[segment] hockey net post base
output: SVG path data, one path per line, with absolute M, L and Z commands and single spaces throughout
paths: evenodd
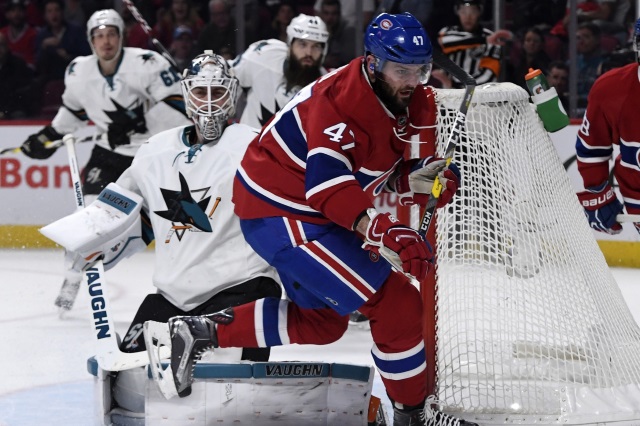
M 453 159 L 462 172 L 462 186 L 450 205 L 438 210 L 432 238 L 438 260 L 432 278 L 421 284 L 425 311 L 425 339 L 434 341 L 436 350 L 428 355 L 435 394 L 445 412 L 485 425 L 510 424 L 617 425 L 640 424 L 640 331 L 623 298 L 599 248 L 553 144 L 532 107 L 527 92 L 511 83 L 496 83 L 478 86 L 468 110 L 465 126 Z M 464 90 L 436 89 L 438 155 L 442 157 Z M 400 210 L 397 216 L 413 217 L 412 226 L 419 227 L 419 214 Z

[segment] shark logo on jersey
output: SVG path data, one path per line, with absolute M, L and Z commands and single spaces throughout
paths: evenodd
M 206 196 L 210 189 L 209 187 L 191 191 L 183 174 L 179 172 L 180 187 L 180 191 L 162 188 L 160 190 L 167 206 L 167 210 L 157 211 L 153 212 L 159 216 L 172 222 L 172 226 L 164 243 L 169 243 L 174 232 L 180 242 L 184 234 L 188 230 L 192 232 L 196 229 L 203 232 L 212 232 L 212 228 L 209 221 L 220 202 L 221 198 L 217 197 L 213 206 L 208 214 L 205 211 L 211 198 L 210 196 Z M 191 194 L 202 191 L 203 195 L 201 201 L 195 201 Z
M 146 123 L 144 117 L 144 108 L 142 103 L 139 105 L 130 109 L 123 106 L 111 98 L 111 101 L 115 108 L 115 111 L 104 111 L 106 115 L 110 118 L 112 123 L 123 126 L 125 128 L 136 133 L 146 133 L 147 131 Z
M 141 54 L 140 56 L 144 64 L 145 64 L 148 62 L 155 62 L 156 59 L 153 53 L 143 53 L 145 54 Z
M 76 62 L 74 61 L 70 63 L 67 69 L 67 74 L 70 75 L 75 75 L 75 70 Z

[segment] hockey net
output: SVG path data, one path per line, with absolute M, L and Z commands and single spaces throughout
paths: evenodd
M 509 83 L 478 86 L 470 106 L 461 140 L 454 157 L 463 174 L 461 190 L 448 207 L 440 210 L 436 220 L 437 262 L 435 278 L 437 320 L 436 395 L 445 411 L 484 424 L 597 424 L 612 422 L 627 424 L 640 417 L 640 332 L 592 234 L 556 150 L 529 102 L 527 91 Z M 439 109 L 438 128 L 438 153 L 441 157 L 464 91 L 440 89 L 436 96 Z

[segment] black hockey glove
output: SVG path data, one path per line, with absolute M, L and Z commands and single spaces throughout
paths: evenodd
M 29 157 L 35 159 L 46 159 L 52 156 L 58 147 L 45 147 L 46 142 L 51 142 L 61 140 L 63 136 L 50 126 L 46 126 L 36 134 L 30 135 L 26 141 L 22 144 L 20 148 L 23 153 Z
M 114 122 L 109 124 L 107 134 L 110 147 L 114 149 L 118 146 L 130 144 L 130 136 L 135 133 L 146 133 L 147 131 L 146 122 L 144 116 L 135 114 L 131 119 L 124 122 Z

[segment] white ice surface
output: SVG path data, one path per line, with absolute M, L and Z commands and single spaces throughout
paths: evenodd
M 92 378 L 86 370 L 86 361 L 94 352 L 86 294 L 81 292 L 72 311 L 62 320 L 58 318 L 57 309 L 53 304 L 63 278 L 63 255 L 61 250 L 0 250 L 0 426 L 86 426 L 91 424 L 92 402 Z M 154 290 L 151 284 L 153 253 L 145 252 L 124 261 L 106 275 L 117 330 L 123 335 L 143 297 Z M 303 346 L 295 345 L 272 349 L 272 360 L 302 360 L 362 364 L 373 364 L 370 351 L 372 341 L 368 331 L 350 328 L 343 338 L 333 344 L 325 346 Z M 640 270 L 620 268 L 611 269 L 637 321 L 640 321 Z M 373 390 L 379 397 L 380 389 L 377 385 Z

